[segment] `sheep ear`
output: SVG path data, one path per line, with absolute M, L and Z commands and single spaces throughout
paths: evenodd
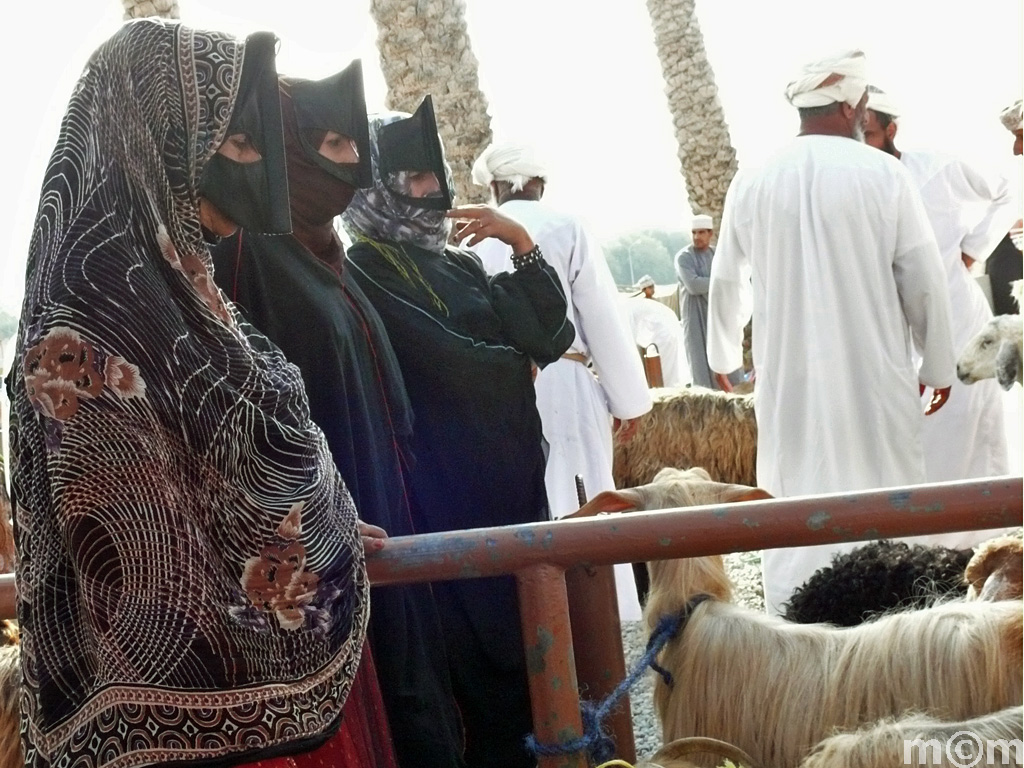
M 758 488 L 751 488 L 743 491 L 736 497 L 729 499 L 730 502 L 741 502 L 759 500 L 770 499 L 775 498 L 765 490 Z
M 636 510 L 638 506 L 636 498 L 627 491 L 619 491 L 612 490 L 599 493 L 576 512 L 561 518 L 564 519 L 593 516 L 605 512 L 618 512 Z

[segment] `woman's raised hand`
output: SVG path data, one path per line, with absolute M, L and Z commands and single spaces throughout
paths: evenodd
M 447 212 L 446 216 L 456 221 L 455 241 L 468 246 L 472 246 L 487 238 L 493 237 L 511 246 L 515 255 L 525 254 L 534 247 L 534 242 L 523 225 L 489 205 L 467 205 L 454 208 Z

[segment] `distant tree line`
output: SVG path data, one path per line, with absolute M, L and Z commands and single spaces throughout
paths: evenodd
M 659 284 L 670 284 L 676 282 L 674 259 L 677 252 L 691 243 L 691 235 L 685 231 L 670 231 L 655 229 L 646 229 L 624 234 L 603 244 L 604 253 L 614 280 L 621 286 L 631 286 L 644 275 L 649 275 Z
M 0 308 L 0 343 L 1 343 L 14 336 L 18 329 L 19 320 Z

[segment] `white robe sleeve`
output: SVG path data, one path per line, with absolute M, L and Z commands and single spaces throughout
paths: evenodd
M 899 183 L 895 202 L 897 207 L 897 236 L 893 272 L 902 309 L 910 327 L 915 345 L 922 359 L 919 375 L 921 383 L 936 388 L 951 387 L 956 377 L 951 325 L 951 307 L 946 274 L 935 237 L 919 194 L 913 187 L 909 174 L 902 173 L 897 176 Z
M 981 215 L 967 222 L 969 230 L 961 243 L 961 251 L 976 260 L 983 261 L 988 257 L 1018 218 L 1008 180 L 1004 177 L 984 174 L 976 168 L 958 160 L 954 177 L 954 194 L 967 210 L 980 210 Z
M 575 246 L 569 265 L 570 300 L 574 307 L 577 330 L 586 344 L 611 414 L 620 419 L 636 418 L 652 408 L 652 400 L 636 345 L 618 312 L 610 311 L 618 299 L 618 293 L 601 248 L 590 239 L 583 227 L 576 223 L 574 235 Z
M 740 176 L 737 175 L 730 186 L 725 202 L 721 228 L 710 277 L 707 341 L 708 364 L 714 372 L 726 374 L 741 368 L 743 364 L 742 349 L 743 329 L 751 317 L 752 293 L 750 282 L 750 245 L 741 234 L 739 218 L 743 215 L 736 207 Z

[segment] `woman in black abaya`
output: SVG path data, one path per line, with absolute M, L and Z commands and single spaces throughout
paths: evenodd
M 560 282 L 522 226 L 493 209 L 480 206 L 451 212 L 471 219 L 462 234 L 478 237 L 495 236 L 513 246 L 517 270 L 488 279 L 476 255 L 449 247 L 451 188 L 429 96 L 414 116 L 393 113 L 370 120 L 374 168 L 373 187 L 359 190 L 342 219 L 355 242 L 347 254 L 351 271 L 384 322 L 401 368 L 415 418 L 411 444 L 415 462 L 410 472 L 412 515 L 417 530 L 431 532 L 547 520 L 541 430 L 532 381 L 532 364 L 544 365 L 560 357 L 574 338 Z M 529 699 L 515 588 L 512 577 L 443 582 L 435 585 L 455 692 L 466 729 L 466 763 L 472 767 L 528 767 L 534 764 L 522 741 L 531 728 Z
M 281 93 L 293 235 L 267 236 L 240 231 L 214 248 L 215 280 L 249 322 L 276 344 L 301 371 L 309 399 L 311 418 L 320 426 L 362 520 L 385 529 L 390 536 L 414 534 L 403 470 L 413 419 L 401 375 L 384 327 L 347 268 L 343 246 L 331 222 L 346 209 L 357 187 L 370 181 L 370 155 L 360 62 L 355 63 L 342 72 L 319 82 L 283 78 Z M 371 593 L 370 642 L 399 765 L 405 768 L 457 768 L 462 765 L 461 725 L 452 695 L 440 625 L 430 584 L 374 588 Z

